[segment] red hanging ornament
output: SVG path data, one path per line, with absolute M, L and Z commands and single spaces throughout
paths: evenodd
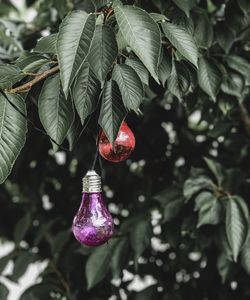
M 102 129 L 102 131 L 100 135 L 99 144 L 99 152 L 102 157 L 107 160 L 111 162 L 121 162 L 125 160 L 130 156 L 133 151 L 135 147 L 135 138 L 133 133 L 125 121 L 124 121 L 121 126 L 120 130 L 119 130 L 117 138 L 114 143 L 114 150 L 106 135 Z

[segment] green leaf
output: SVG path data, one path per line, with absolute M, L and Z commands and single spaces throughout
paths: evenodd
M 140 219 L 144 217 L 142 214 L 133 214 L 133 215 L 125 219 L 122 223 L 120 227 L 120 231 L 125 234 L 128 234 L 131 230 L 132 232 L 132 230 L 138 221 L 138 219 Z
M 38 41 L 35 48 L 34 49 L 35 52 L 46 53 L 52 54 L 56 54 L 57 50 L 56 51 L 56 46 L 58 35 L 58 33 L 55 33 L 48 36 L 44 37 L 43 37 Z
M 216 100 L 216 96 L 219 91 L 222 79 L 222 75 L 219 69 L 214 62 L 214 61 L 206 59 L 207 58 L 200 58 L 199 60 L 198 81 L 199 85 L 203 91 L 207 93 L 214 101 Z
M 163 31 L 166 37 L 175 48 L 189 61 L 197 67 L 198 67 L 198 49 L 195 42 L 193 37 L 185 30 L 181 27 L 173 23 L 167 22 L 165 22 L 161 24 Z
M 104 7 L 108 4 L 109 0 L 91 0 L 91 3 L 92 1 L 94 5 L 96 9 L 97 10 L 98 10 Z
M 150 286 L 139 292 L 136 292 L 133 298 L 131 299 L 136 300 L 148 300 L 157 299 L 158 295 L 157 288 L 156 290 L 156 285 L 152 285 L 154 286 Z M 172 300 L 172 298 L 170 299 Z
M 219 121 L 214 123 L 214 127 L 210 130 L 209 129 L 208 135 L 213 138 L 218 138 L 218 137 L 223 135 L 227 133 L 232 128 L 232 124 L 231 122 L 219 120 Z M 226 110 L 229 109 L 230 111 L 230 105 L 229 108 L 225 107 L 224 109 Z M 219 104 L 220 106 L 220 103 Z
M 207 198 L 205 203 L 201 206 L 199 210 L 197 228 L 198 228 L 204 225 L 215 225 L 219 223 L 221 219 L 222 211 L 222 205 L 217 198 L 212 195 L 210 198 Z
M 195 194 L 202 190 L 204 190 L 213 191 L 214 187 L 214 185 L 212 181 L 208 178 L 203 176 L 201 176 L 197 178 L 191 178 L 186 180 L 184 184 L 183 191 L 183 193 L 187 201 L 192 198 Z
M 159 22 L 165 21 L 169 19 L 165 16 L 165 15 L 157 13 L 150 13 L 151 17 L 155 20 L 154 21 L 158 23 Z
M 9 291 L 7 287 L 2 283 L 0 283 L 0 299 L 8 299 Z
M 41 122 L 47 133 L 58 145 L 51 141 L 54 151 L 58 150 L 58 146 L 62 144 L 73 121 L 73 112 L 72 105 L 71 101 L 66 99 L 60 87 L 60 80 L 59 75 L 55 75 L 55 76 L 48 78 L 45 82 L 42 88 L 39 98 L 38 105 L 38 109 L 39 115 Z
M 164 208 L 163 217 L 163 223 L 168 222 L 175 218 L 179 215 L 180 212 L 183 207 L 184 201 L 183 203 L 183 199 L 176 199 L 173 201 L 171 201 L 166 204 Z
M 170 291 L 172 292 L 166 291 L 164 294 L 164 298 L 163 296 L 162 300 L 181 300 L 183 299 L 181 293 L 182 292 L 174 291 Z
M 149 73 L 148 71 L 142 63 L 138 58 L 127 58 L 125 63 L 134 69 L 139 77 L 140 77 L 142 83 L 148 85 L 149 83 Z
M 237 0 L 227 4 L 225 11 L 225 19 L 227 23 L 235 32 L 240 34 L 242 32 L 240 31 L 245 31 L 245 27 L 248 27 L 249 23 L 248 16 L 246 16 L 240 8 L 238 4 L 237 5 Z
M 157 194 L 153 197 L 154 199 L 164 205 L 170 202 L 182 197 L 182 193 L 179 187 L 174 185 L 169 187 L 168 187 Z
M 71 152 L 74 148 L 78 140 L 81 133 L 82 128 L 81 127 L 81 121 L 74 116 L 74 120 L 71 125 L 67 133 L 67 137 L 66 137 L 69 144 L 69 149 Z
M 226 94 L 230 95 L 235 96 L 239 99 L 241 99 L 243 94 L 243 92 L 245 85 L 245 81 L 243 76 L 237 73 L 232 72 L 228 72 L 223 78 L 223 81 L 221 87 L 222 91 Z
M 190 76 L 188 71 L 182 63 L 178 61 L 174 61 L 172 65 L 172 68 L 171 75 L 167 81 L 168 88 L 171 93 L 179 99 L 182 100 L 183 96 L 186 95 L 189 89 L 191 83 L 190 80 Z
M 134 224 L 133 228 L 130 233 L 130 240 L 131 246 L 134 251 L 134 259 L 136 264 L 137 264 L 138 258 L 143 254 L 144 250 L 148 247 L 150 243 L 151 227 L 150 220 L 146 218 L 141 218 L 143 219 L 138 220 L 136 224 Z
M 178 7 L 185 12 L 185 13 L 188 18 L 190 15 L 190 10 L 191 12 L 192 8 L 194 8 L 196 4 L 195 0 L 172 0 L 175 4 Z
M 6 27 L 7 28 L 1 28 L 0 26 L 0 36 L 1 44 L 3 44 L 8 47 L 11 46 L 16 48 L 17 49 L 22 51 L 23 49 L 21 44 L 13 34 L 11 34 L 11 30 L 10 29 Z
M 8 2 L 4 3 L 6 2 L 1 1 L 0 4 L 0 16 L 5 16 L 9 14 L 9 13 L 15 11 L 13 12 L 17 12 L 17 9 L 16 8 L 12 3 Z
M 51 246 L 51 253 L 54 255 L 61 253 L 65 246 L 67 242 L 68 242 L 71 235 L 71 233 L 69 229 L 61 231 L 53 238 Z
M 39 227 L 39 228 L 36 233 L 35 239 L 34 240 L 34 244 L 35 246 L 39 245 L 39 243 L 45 240 L 47 240 L 47 235 L 48 233 L 55 224 L 56 223 L 58 222 L 59 217 L 58 217 L 51 220 L 46 223 L 42 223 Z
M 95 249 L 88 259 L 86 265 L 85 274 L 87 281 L 87 288 L 90 289 L 94 287 L 97 284 L 104 279 L 109 269 L 113 254 L 117 241 L 118 240 L 111 240 L 109 243 Z
M 134 69 L 128 65 L 124 64 L 120 64 L 120 65 L 117 64 L 114 68 L 112 75 L 112 79 L 116 82 L 120 90 L 125 107 L 130 111 L 132 110 L 136 112 L 138 111 L 139 107 L 142 102 L 143 98 L 143 88 L 142 83 L 139 77 Z
M 243 248 L 241 252 L 241 264 L 243 268 L 244 268 L 248 275 L 250 275 L 250 238 L 248 238 L 246 243 Z
M 188 32 L 192 37 L 194 33 L 194 24 L 193 17 L 188 19 L 184 12 L 179 10 L 174 10 L 171 14 L 171 19 L 172 23 L 173 23 L 177 26 L 181 28 L 186 32 Z
M 78 114 L 81 120 L 82 125 L 83 124 L 87 116 L 93 112 L 96 108 L 98 102 L 98 98 L 100 93 L 100 84 L 87 62 L 85 62 L 82 66 L 75 80 L 72 90 L 72 96 Z
M 248 207 L 245 200 L 240 197 L 241 196 L 234 195 L 233 197 L 238 204 L 241 208 L 244 214 L 246 220 L 250 219 L 249 218 L 249 212 Z
M 181 239 L 181 235 L 182 231 L 179 224 L 180 223 L 175 220 L 171 221 L 173 222 L 169 222 L 164 225 L 162 229 L 163 231 L 163 236 L 167 243 L 168 243 L 174 248 L 178 248 Z
M 208 15 L 203 13 L 204 14 L 196 14 L 194 19 L 196 24 L 194 34 L 195 38 L 199 47 L 208 48 L 212 46 L 213 41 L 214 37 L 213 30 L 212 22 L 211 24 L 209 17 L 208 19 Z
M 26 138 L 27 126 L 27 122 L 23 115 L 27 116 L 26 115 L 26 106 L 23 99 L 20 95 L 16 94 L 11 94 L 7 93 L 7 98 L 8 96 L 10 102 L 14 104 L 18 109 L 14 108 L 0 93 L 0 183 L 3 183 L 10 173 L 13 166 L 19 154 L 25 143 Z
M 0 88 L 4 89 L 5 88 L 11 87 L 11 86 L 22 78 L 21 71 L 19 67 L 13 65 L 7 64 L 0 64 Z
M 30 287 L 26 290 L 23 293 L 20 297 L 19 300 L 42 300 L 40 299 L 52 300 L 56 298 L 51 295 L 53 291 L 54 293 L 54 294 L 59 292 L 60 294 L 61 290 L 56 286 L 51 284 L 43 283 L 38 283 L 40 284 L 36 284 Z
M 13 260 L 14 252 L 11 252 L 5 256 L 1 257 L 0 260 L 0 275 L 2 274 L 6 267 L 10 260 L 11 262 L 12 258 Z
M 244 181 L 244 175 L 240 169 L 227 169 L 225 172 L 224 178 L 222 184 L 222 186 L 224 190 L 229 192 L 232 194 L 238 193 Z
M 22 71 L 23 72 L 34 72 L 38 70 L 45 65 L 50 63 L 50 60 L 46 57 L 40 54 L 36 53 L 33 53 L 25 52 L 16 60 L 16 64 Z
M 95 31 L 94 36 L 88 57 L 88 61 L 92 70 L 93 70 L 97 78 L 103 83 L 117 56 L 118 52 L 118 48 L 115 35 L 113 30 L 110 26 L 106 25 L 97 26 Z
M 229 67 L 234 70 L 238 72 L 243 75 L 246 81 L 246 84 L 250 84 L 250 65 L 248 61 L 244 58 L 236 55 L 231 55 L 226 58 L 226 61 Z
M 228 54 L 235 40 L 235 33 L 228 25 L 227 27 L 227 23 L 223 22 L 220 22 L 217 27 L 216 30 L 216 39 L 221 48 Z
M 160 81 L 164 87 L 166 83 L 166 82 L 171 75 L 172 69 L 172 60 L 168 52 L 164 51 L 164 52 L 163 56 L 162 61 L 159 67 L 159 77 Z
M 31 217 L 30 213 L 27 213 L 18 221 L 15 227 L 14 234 L 14 240 L 16 244 L 20 244 L 18 243 L 21 242 L 25 236 L 31 224 Z
M 113 144 L 118 134 L 121 125 L 127 113 L 122 101 L 122 98 L 116 82 L 111 80 L 106 83 L 104 87 L 102 101 L 100 114 L 98 122 L 100 126 L 101 126 L 110 142 Z
M 73 3 L 71 1 L 65 0 L 53 0 L 54 5 L 61 19 L 70 11 L 73 9 Z
M 214 137 L 218 137 L 222 135 L 220 133 L 224 134 L 234 125 L 228 126 L 230 125 L 228 121 L 224 122 L 219 121 L 217 122 L 216 122 L 214 127 L 210 129 L 209 134 L 209 136 Z M 232 111 L 234 104 L 231 102 L 226 98 L 221 99 L 223 98 L 219 99 L 218 107 L 224 116 L 228 116 Z M 223 127 L 219 127 L 219 123 L 221 123 Z
M 116 35 L 116 39 L 118 48 L 119 53 L 120 52 L 125 49 L 128 45 L 123 36 L 120 30 L 119 29 Z
M 216 231 L 214 240 L 216 244 L 216 245 L 220 251 L 221 252 L 226 256 L 228 260 L 233 261 L 233 257 L 231 248 L 228 242 L 228 240 L 226 234 L 225 225 L 223 224 L 217 228 L 216 227 Z
M 122 238 L 120 239 L 119 239 L 112 255 L 111 267 L 113 276 L 116 278 L 120 278 L 123 270 L 127 263 L 127 262 L 129 251 L 128 244 L 129 246 L 128 239 L 126 238 Z
M 24 253 L 19 254 L 14 264 L 14 268 L 11 276 L 10 276 L 13 281 L 17 282 L 17 281 L 25 272 L 30 264 L 31 263 L 36 261 L 37 260 L 37 256 L 35 254 L 27 252 L 22 252 Z
M 221 164 L 220 164 L 214 160 L 210 159 L 205 157 L 204 159 L 206 163 L 210 170 L 213 174 L 217 180 L 217 181 L 220 186 L 222 182 L 224 175 L 223 177 L 223 172 Z
M 233 254 L 234 261 L 238 261 L 237 260 L 238 255 L 246 240 L 248 232 L 248 222 L 244 213 L 241 206 L 235 198 L 231 197 L 228 200 L 227 204 L 226 219 L 226 232 L 228 241 L 233 253 Z
M 0 54 L 1 60 L 7 59 L 5 60 L 11 60 L 13 59 L 13 55 L 6 50 L 8 49 L 6 49 L 1 46 L 0 47 Z
M 204 190 L 206 191 L 201 191 L 195 198 L 195 202 L 194 211 L 198 211 L 201 210 L 204 205 L 212 199 L 214 198 L 214 196 L 212 192 L 210 191 L 208 191 Z
M 149 71 L 154 79 L 158 82 L 158 69 L 160 61 L 161 45 L 161 39 L 160 30 L 158 26 L 151 16 L 145 11 L 137 7 L 125 5 L 116 5 L 114 9 L 117 22 L 120 30 L 123 36 L 127 43 L 139 58 Z
M 74 11 L 67 16 L 60 25 L 57 42 L 57 48 L 58 58 L 60 69 L 60 73 L 63 90 L 67 99 L 71 84 L 72 84 L 74 79 L 86 58 L 89 52 L 95 28 L 95 16 L 82 11 Z
M 95 4 L 96 3 L 101 2 L 97 0 L 75 0 L 74 3 L 74 9 L 81 10 L 85 11 L 89 13 L 94 12 L 96 11 Z
M 229 260 L 228 260 L 227 256 L 223 253 L 221 253 L 218 257 L 216 265 L 217 265 L 217 268 L 222 280 L 222 283 L 225 284 L 225 283 L 233 269 L 233 265 L 231 261 Z
M 247 15 L 250 11 L 250 4 L 248 0 L 237 0 L 239 6 L 244 14 Z

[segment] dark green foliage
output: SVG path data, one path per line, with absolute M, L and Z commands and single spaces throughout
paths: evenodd
M 37 16 L 30 24 L 24 23 L 25 15 L 7 1 L 0 1 L 0 88 L 7 96 L 0 94 L 0 205 L 0 241 L 11 241 L 15 246 L 13 251 L 0 259 L 0 274 L 11 260 L 15 266 L 8 279 L 16 283 L 32 262 L 47 261 L 47 266 L 40 276 L 42 280 L 25 291 L 20 300 L 79 299 L 125 299 L 196 300 L 249 300 L 250 250 L 249 224 L 250 174 L 250 118 L 249 114 L 250 58 L 250 6 L 248 0 L 208 1 L 186 0 L 128 1 L 84 0 L 44 1 L 29 0 L 26 5 L 37 10 Z M 75 241 L 70 230 L 73 218 L 79 206 L 81 197 L 81 178 L 91 166 L 96 148 L 97 127 L 101 126 L 113 144 L 124 117 L 136 136 L 136 149 L 130 159 L 123 163 L 114 164 L 101 160 L 101 171 L 107 203 L 117 223 L 113 238 L 107 244 L 95 249 L 82 246 Z M 152 285 L 139 291 L 134 290 L 131 283 L 137 274 L 142 280 L 152 275 Z M 0 283 L 0 300 L 7 300 L 8 288 Z M 40 134 L 34 127 L 43 128 L 48 136 Z M 60 161 L 60 155 L 65 155 L 65 161 Z M 21 16 L 18 21 L 12 15 Z

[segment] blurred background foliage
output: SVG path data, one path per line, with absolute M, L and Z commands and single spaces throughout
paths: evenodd
M 0 188 L 0 232 L 1 244 L 12 241 L 15 245 L 12 252 L 0 259 L 0 272 L 4 272 L 6 265 L 11 261 L 13 265 L 13 271 L 2 275 L 6 280 L 17 282 L 31 263 L 45 261 L 46 267 L 37 280 L 20 298 L 21 300 L 42 299 L 111 299 L 160 299 L 165 300 L 200 299 L 242 299 L 250 299 L 249 277 L 250 273 L 250 241 L 248 237 L 250 169 L 249 151 L 250 121 L 248 113 L 249 108 L 250 58 L 250 5 L 248 0 L 185 1 L 173 0 L 140 0 L 135 3 L 147 11 L 165 15 L 169 18 L 177 18 L 186 28 L 191 30 L 202 53 L 210 63 L 208 67 L 219 72 L 215 102 L 205 93 L 201 83 L 190 65 L 186 65 L 190 72 L 189 93 L 181 97 L 151 80 L 142 108 L 143 116 L 129 115 L 127 121 L 136 136 L 136 150 L 128 161 L 116 165 L 102 160 L 101 168 L 107 205 L 115 219 L 116 233 L 107 245 L 94 249 L 79 245 L 72 236 L 70 228 L 81 199 L 81 178 L 91 166 L 95 150 L 95 122 L 82 134 L 71 152 L 61 150 L 54 155 L 49 139 L 36 131 L 30 125 L 26 144 L 17 161 L 11 175 Z M 93 2 L 88 0 L 65 0 L 15 1 L 0 0 L 0 61 L 5 64 L 15 61 L 23 52 L 32 50 L 40 37 L 56 32 L 63 17 L 72 9 L 80 9 L 90 12 L 95 8 Z M 37 114 L 37 98 L 41 87 L 40 83 L 29 92 L 26 101 L 29 116 L 37 126 L 41 126 Z M 8 289 L 1 282 L 0 289 L 0 299 L 8 299 Z M 124 1 L 131 5 L 135 1 Z

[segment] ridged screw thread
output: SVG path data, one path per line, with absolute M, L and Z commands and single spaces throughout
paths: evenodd
M 94 170 L 89 170 L 84 177 L 82 181 L 83 185 L 83 189 L 82 192 L 89 193 L 93 193 L 100 192 L 102 191 L 102 187 L 101 178 Z

